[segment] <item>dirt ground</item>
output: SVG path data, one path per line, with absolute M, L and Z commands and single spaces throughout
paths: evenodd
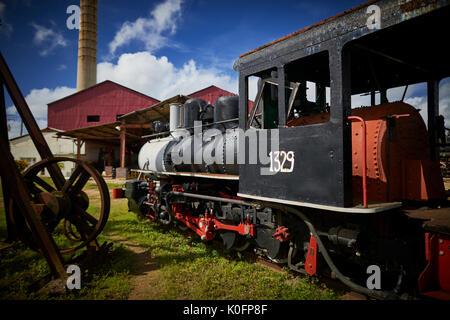
M 151 254 L 149 250 L 135 243 L 123 238 L 116 236 L 112 236 L 111 238 L 124 245 L 133 252 L 136 259 L 131 271 L 132 279 L 132 290 L 128 296 L 128 300 L 141 300 L 158 299 L 158 295 L 154 287 L 150 284 L 158 280 L 159 276 L 157 271 L 158 267 L 157 263 L 151 259 Z

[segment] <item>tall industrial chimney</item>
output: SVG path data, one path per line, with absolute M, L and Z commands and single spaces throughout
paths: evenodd
M 80 25 L 79 34 L 78 57 L 77 82 L 77 91 L 83 90 L 96 84 L 97 71 L 96 73 L 97 64 L 97 0 L 80 0 Z

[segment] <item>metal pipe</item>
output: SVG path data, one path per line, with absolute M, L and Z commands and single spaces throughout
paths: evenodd
M 178 196 L 182 196 L 200 199 L 213 201 L 226 202 L 239 205 L 254 206 L 255 206 L 255 203 L 252 203 L 241 200 L 234 199 L 230 199 L 212 196 L 188 193 L 184 192 L 172 191 L 168 193 L 174 195 Z
M 358 116 L 349 116 L 348 119 L 351 120 L 357 120 L 361 122 L 362 124 L 362 133 L 363 143 L 362 141 L 363 157 L 362 181 L 363 187 L 363 206 L 367 208 L 367 160 L 366 139 L 366 124 L 363 118 L 362 118 Z

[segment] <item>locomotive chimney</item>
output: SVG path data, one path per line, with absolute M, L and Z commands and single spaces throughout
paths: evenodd
M 170 131 L 173 132 L 182 126 L 182 122 L 183 118 L 182 114 L 183 110 L 183 105 L 178 103 L 171 103 L 170 106 Z
M 97 0 L 80 0 L 80 27 L 79 34 L 78 57 L 77 82 L 77 91 L 83 90 L 96 84 L 97 78 L 96 80 L 97 75 L 96 71 L 97 65 Z

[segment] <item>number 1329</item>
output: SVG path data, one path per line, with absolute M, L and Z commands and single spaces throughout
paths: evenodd
M 294 151 L 272 151 L 269 153 L 270 163 L 270 169 L 268 169 L 272 172 L 293 172 L 295 156 Z

